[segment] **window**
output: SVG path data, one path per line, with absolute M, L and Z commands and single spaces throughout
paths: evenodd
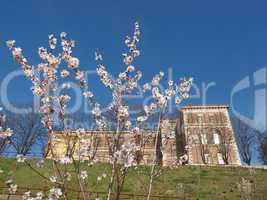
M 226 164 L 225 163 L 223 159 L 223 157 L 221 153 L 217 153 L 218 163 L 218 164 L 222 165 Z
M 148 163 L 148 155 L 144 155 L 143 157 L 145 165 L 146 164 Z
M 214 123 L 215 122 L 214 119 L 214 114 L 210 113 L 209 116 L 209 121 L 210 123 Z
M 218 133 L 215 133 L 213 134 L 214 144 L 220 144 L 220 140 L 219 135 Z
M 201 143 L 203 144 L 207 144 L 207 135 L 205 134 L 201 134 Z
M 192 139 L 195 144 L 199 143 L 199 139 L 198 135 L 194 134 L 193 136 L 192 134 Z
M 210 165 L 211 164 L 212 164 L 211 158 L 210 154 L 206 153 L 207 154 L 204 154 L 205 163 Z
M 202 121 L 203 114 L 198 114 L 197 117 L 198 119 L 198 123 L 203 123 L 203 119 Z
M 175 131 L 171 131 L 169 136 L 171 139 L 175 139 L 175 135 L 176 135 Z

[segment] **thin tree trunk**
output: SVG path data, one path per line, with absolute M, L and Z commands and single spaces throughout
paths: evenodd
M 160 111 L 158 124 L 156 136 L 154 149 L 155 155 L 154 157 L 152 166 L 150 174 L 149 190 L 148 193 L 147 200 L 149 200 L 151 195 L 153 180 L 154 172 L 156 164 L 157 156 L 157 154 L 158 140 L 161 127 L 162 113 L 162 111 L 161 113 Z
M 112 190 L 115 176 L 116 170 L 116 161 L 117 161 L 114 157 L 115 150 L 119 147 L 117 147 L 119 138 L 119 120 L 117 120 L 117 128 L 115 138 L 115 140 L 113 145 L 114 145 L 112 149 L 113 153 L 112 151 L 113 156 L 112 165 L 112 169 L 111 176 L 108 188 L 108 195 L 107 200 L 110 200 L 111 198 Z

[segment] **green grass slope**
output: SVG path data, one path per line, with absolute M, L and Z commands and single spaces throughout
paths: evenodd
M 153 195 L 158 196 L 153 199 L 227 199 L 231 200 L 240 199 L 267 199 L 267 170 L 259 169 L 249 169 L 238 167 L 211 167 L 189 166 L 182 166 L 174 169 L 168 168 L 158 168 L 153 187 Z M 13 159 L 0 159 L 0 170 L 3 170 L 0 174 L 0 194 L 4 194 L 7 190 L 2 188 L 6 186 L 5 181 L 11 179 L 20 187 L 19 192 L 28 191 L 28 188 L 36 189 L 48 189 L 52 186 L 51 182 L 44 179 L 31 169 L 24 163 L 18 163 Z M 149 175 L 150 166 L 141 166 L 130 170 L 124 186 L 122 199 L 144 199 L 148 189 Z M 108 183 L 108 177 L 102 179 L 101 181 L 97 180 L 97 176 L 102 176 L 103 173 L 109 174 L 110 170 L 109 165 L 100 163 L 90 167 L 85 164 L 81 164 L 82 168 L 88 171 L 88 178 L 86 182 L 86 190 L 94 192 L 91 196 L 105 196 L 100 192 L 106 192 Z M 31 165 L 43 174 L 44 176 L 49 177 L 53 175 L 53 165 L 51 161 L 46 160 L 43 168 L 36 168 L 36 160 L 30 160 Z M 67 183 L 67 188 L 72 190 L 72 199 L 79 199 L 74 190 L 79 190 L 77 179 L 73 173 L 74 167 L 68 170 L 72 175 L 72 180 Z

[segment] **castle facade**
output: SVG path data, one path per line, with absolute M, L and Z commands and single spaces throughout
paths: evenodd
M 157 150 L 155 153 L 155 130 L 151 129 L 142 130 L 140 135 L 134 135 L 123 131 L 120 135 L 121 144 L 132 143 L 142 147 L 137 156 L 139 164 L 151 164 L 156 155 L 158 161 L 164 166 L 170 166 L 174 164 L 207 165 L 240 165 L 241 163 L 228 111 L 228 106 L 220 105 L 218 106 L 186 106 L 181 108 L 179 120 L 169 120 L 168 126 L 163 126 L 160 135 L 157 146 Z M 80 151 L 85 148 L 83 155 L 89 159 L 94 158 L 101 162 L 108 162 L 110 158 L 110 145 L 112 142 L 112 132 L 87 131 L 86 136 L 81 139 L 77 135 L 70 140 L 60 133 L 55 133 L 52 139 L 53 152 L 59 157 L 64 156 L 67 144 L 71 142 L 75 145 L 73 151 Z M 90 149 L 87 148 L 90 143 Z

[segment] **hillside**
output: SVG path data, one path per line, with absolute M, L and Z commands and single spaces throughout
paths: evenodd
M 251 197 L 251 199 L 266 199 L 267 193 L 267 170 L 259 169 L 249 169 L 238 167 L 210 167 L 188 166 L 184 166 L 174 169 L 166 168 L 158 169 L 153 190 L 153 195 L 158 196 L 156 199 L 227 199 L 232 200 L 237 199 L 241 199 L 241 197 Z M 0 163 L 0 168 L 2 171 L 0 174 L 0 185 L 2 194 L 7 190 L 2 188 L 5 187 L 5 181 L 11 179 L 23 189 L 19 189 L 19 193 L 28 190 L 27 188 L 37 189 L 44 188 L 48 189 L 50 183 L 41 178 L 34 172 L 27 167 L 25 163 L 18 163 L 13 159 L 2 159 Z M 125 195 L 125 199 L 143 199 L 147 191 L 149 168 L 150 167 L 144 166 L 131 170 L 124 186 L 123 192 Z M 87 190 L 95 193 L 90 196 L 100 196 L 105 194 L 107 183 L 107 178 L 97 181 L 97 177 L 104 173 L 109 173 L 109 168 L 107 164 L 96 164 L 92 167 L 82 166 L 88 170 Z M 43 168 L 39 170 L 48 177 L 52 175 L 52 161 L 46 160 Z M 78 189 L 76 181 L 74 180 L 69 183 L 68 188 L 73 189 L 73 196 L 78 194 L 74 191 Z M 30 162 L 34 167 L 37 160 L 31 160 Z M 10 169 L 15 173 L 9 173 Z M 77 199 L 77 197 L 73 197 L 73 199 Z

